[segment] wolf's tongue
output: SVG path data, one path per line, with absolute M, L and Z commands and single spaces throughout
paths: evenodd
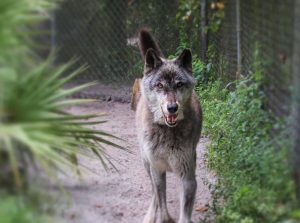
M 168 115 L 167 117 L 167 121 L 170 123 L 175 123 L 176 121 L 177 115 Z

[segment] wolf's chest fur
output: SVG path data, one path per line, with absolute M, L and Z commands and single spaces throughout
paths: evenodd
M 149 149 L 150 149 L 154 152 L 161 149 L 162 146 L 163 150 L 171 153 L 175 151 L 183 151 L 185 146 L 186 147 L 193 144 L 193 133 L 196 129 L 191 120 L 184 120 L 178 124 L 178 126 L 171 128 L 165 125 L 155 124 L 157 123 L 152 123 L 144 129 L 144 140 L 148 142 L 151 145 Z
M 137 110 L 137 117 L 138 137 L 141 145 L 141 151 L 143 158 L 150 162 L 153 166 L 162 171 L 170 171 L 179 173 L 181 175 L 188 171 L 188 169 L 194 167 L 196 158 L 196 153 L 195 149 L 199 138 L 201 126 L 201 110 L 198 104 L 197 97 L 192 99 L 189 109 L 186 109 L 185 115 L 185 119 L 178 123 L 177 127 L 171 128 L 165 125 L 161 125 L 153 122 L 153 116 L 147 106 L 146 100 L 142 97 Z
M 163 171 L 172 171 L 179 172 L 183 171 L 182 168 L 187 168 L 188 164 L 195 155 L 195 149 L 193 145 L 192 134 L 192 128 L 191 123 L 180 123 L 177 127 L 173 128 L 168 127 L 163 125 L 153 124 L 149 129 L 144 131 L 144 142 L 148 145 L 145 149 L 144 153 L 145 152 L 149 161 L 155 166 L 159 169 Z M 182 125 L 189 126 L 188 128 L 182 128 L 181 129 Z

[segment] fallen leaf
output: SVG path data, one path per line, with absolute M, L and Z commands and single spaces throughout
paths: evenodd
M 76 214 L 74 213 L 73 212 L 70 216 L 70 219 L 75 219 L 76 218 Z
M 206 212 L 208 209 L 208 207 L 199 207 L 195 209 L 196 211 L 201 212 Z

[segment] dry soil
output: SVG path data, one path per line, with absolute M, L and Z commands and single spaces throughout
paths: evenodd
M 91 105 L 81 106 L 76 106 L 69 108 L 69 112 L 80 114 L 86 113 L 103 112 L 108 113 L 105 118 L 108 122 L 92 127 L 94 128 L 104 130 L 122 138 L 126 141 L 115 141 L 130 150 L 132 154 L 108 146 L 107 150 L 119 172 L 115 171 L 112 167 L 106 172 L 100 162 L 95 158 L 80 158 L 81 164 L 90 168 L 93 172 L 84 172 L 81 178 L 74 176 L 68 176 L 62 177 L 62 183 L 69 195 L 68 202 L 61 204 L 60 213 L 64 221 L 74 223 L 141 223 L 149 205 L 151 194 L 151 189 L 150 182 L 142 164 L 139 153 L 135 127 L 134 112 L 130 110 L 130 103 L 111 101 L 98 102 Z M 206 217 L 210 210 L 206 210 L 207 205 L 211 202 L 211 196 L 208 185 L 214 182 L 214 175 L 207 170 L 205 163 L 204 155 L 208 139 L 202 137 L 197 147 L 197 178 L 198 186 L 193 216 L 193 220 L 196 222 Z M 179 191 L 179 182 L 173 174 L 167 173 L 167 200 L 170 213 L 175 219 L 178 219 L 179 207 L 179 201 L 178 197 Z

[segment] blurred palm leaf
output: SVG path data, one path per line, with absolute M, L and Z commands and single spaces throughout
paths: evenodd
M 0 42 L 1 58 L 0 63 L 2 63 L 4 58 L 10 60 L 10 64 L 15 63 L 20 65 L 20 62 L 14 60 L 16 53 L 19 55 L 21 54 L 25 54 L 29 55 L 29 48 L 34 45 L 32 37 L 32 29 L 29 28 L 35 24 L 48 17 L 49 17 L 49 11 L 55 7 L 55 1 L 43 0 L 0 0 Z
M 99 118 L 102 114 L 91 114 L 79 115 L 66 112 L 66 106 L 91 102 L 95 100 L 72 99 L 68 96 L 97 83 L 90 83 L 64 90 L 64 85 L 86 68 L 81 68 L 71 72 L 69 68 L 74 62 L 53 69 L 53 54 L 44 63 L 38 63 L 32 49 L 32 33 L 30 27 L 35 23 L 46 17 L 49 9 L 54 8 L 50 0 L 0 0 L 0 6 L 0 158 L 3 153 L 7 154 L 10 165 L 17 186 L 22 186 L 22 175 L 19 170 L 19 164 L 25 160 L 25 165 L 32 165 L 36 163 L 49 173 L 56 168 L 64 171 L 66 166 L 72 168 L 78 165 L 77 155 L 96 156 L 102 163 L 106 167 L 110 160 L 104 149 L 103 144 L 124 150 L 124 148 L 110 141 L 115 137 L 105 132 L 88 128 L 88 126 L 103 123 Z
M 38 66 L 29 73 L 18 75 L 18 80 L 12 80 L 7 77 L 11 76 L 7 70 L 0 71 L 1 77 L 0 81 L 4 84 L 4 95 L 2 95 L 2 104 L 0 107 L 0 120 L 2 120 L 0 128 L 0 149 L 7 151 L 16 182 L 21 185 L 18 169 L 18 158 L 16 149 L 22 148 L 24 150 L 46 169 L 54 166 L 63 169 L 62 166 L 67 166 L 71 167 L 77 164 L 76 154 L 90 155 L 94 153 L 106 167 L 108 161 L 103 150 L 103 144 L 109 145 L 120 149 L 124 148 L 108 140 L 107 137 L 117 138 L 105 132 L 88 128 L 88 125 L 103 123 L 103 121 L 87 121 L 91 119 L 99 118 L 102 114 L 75 115 L 67 113 L 62 109 L 66 106 L 95 101 L 86 99 L 66 99 L 66 97 L 96 83 L 91 83 L 69 89 L 63 89 L 63 85 L 69 81 L 74 76 L 79 74 L 82 69 L 75 71 L 66 77 L 62 77 L 68 66 L 64 66 L 53 69 L 48 66 L 51 60 Z

